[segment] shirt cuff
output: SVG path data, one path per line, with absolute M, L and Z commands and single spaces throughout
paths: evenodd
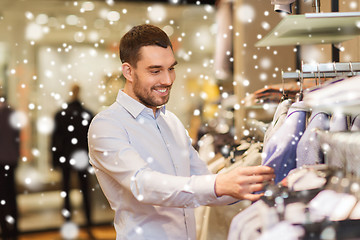
M 215 193 L 215 182 L 217 175 L 215 174 L 211 174 L 213 175 L 197 176 L 193 176 L 195 181 L 194 182 L 194 192 L 196 193 L 196 197 L 198 205 L 221 205 L 233 203 L 239 200 L 229 196 L 227 196 L 217 197 Z

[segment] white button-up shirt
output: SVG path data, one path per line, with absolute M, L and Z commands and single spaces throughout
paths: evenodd
M 152 109 L 146 107 L 120 90 L 116 102 L 96 116 L 91 123 L 88 135 L 90 162 L 94 168 L 99 183 L 112 208 L 115 212 L 114 223 L 118 240 L 127 239 L 154 239 L 158 240 L 173 239 L 196 239 L 196 230 L 194 212 L 193 208 L 203 205 L 209 205 L 228 204 L 236 200 L 229 197 L 216 197 L 214 187 L 216 175 L 210 173 L 204 163 L 193 148 L 189 137 L 183 125 L 177 117 L 163 107 L 158 110 L 155 117 Z

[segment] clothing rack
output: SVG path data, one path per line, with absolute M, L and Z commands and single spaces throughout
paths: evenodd
M 305 78 L 331 78 L 344 76 L 349 77 L 357 75 L 360 75 L 360 62 L 334 62 L 332 63 L 328 63 L 306 64 L 301 63 L 301 69 L 294 72 L 282 72 L 282 79 L 297 79 L 299 80 Z

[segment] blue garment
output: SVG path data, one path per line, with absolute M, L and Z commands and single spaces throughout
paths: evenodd
M 329 116 L 327 113 L 319 111 L 313 111 L 310 117 L 309 122 L 304 133 L 299 142 L 297 148 L 297 167 L 300 167 L 305 164 L 309 165 L 316 164 L 324 162 L 324 155 L 321 146 L 320 142 L 314 129 L 325 130 L 329 130 L 329 120 L 330 122 Z
M 289 110 L 285 121 L 275 134 L 269 139 L 268 143 L 265 147 L 263 153 L 263 164 L 274 168 L 276 176 L 275 179 L 275 183 L 279 182 L 286 177 L 289 172 L 296 167 L 296 151 L 297 145 L 299 141 L 305 130 L 306 121 L 307 109 L 302 101 L 293 103 Z

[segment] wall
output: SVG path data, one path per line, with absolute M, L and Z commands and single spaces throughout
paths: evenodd
M 268 85 L 281 83 L 281 71 L 295 71 L 295 61 L 296 57 L 294 46 L 264 47 L 255 47 L 254 44 L 271 31 L 281 20 L 283 15 L 275 12 L 271 1 L 257 0 L 237 0 L 234 4 L 234 83 L 234 91 L 238 98 L 239 107 L 235 113 L 237 134 L 239 138 L 244 137 L 245 122 L 248 117 L 246 114 L 247 111 L 243 101 L 245 97 L 255 91 Z M 272 115 L 274 109 L 269 109 L 269 115 Z M 261 117 L 254 115 L 255 119 Z

